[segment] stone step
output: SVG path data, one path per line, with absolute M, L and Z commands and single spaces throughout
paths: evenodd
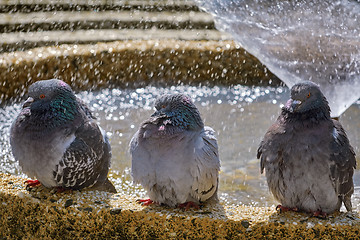
M 5 13 L 24 12 L 22 13 L 37 12 L 62 11 L 88 11 L 90 10 L 95 11 L 118 10 L 131 10 L 154 11 L 174 11 L 178 12 L 185 11 L 199 11 L 199 9 L 193 1 L 189 0 L 78 0 L 74 1 L 70 0 L 62 0 L 58 1 L 50 0 L 0 0 L 0 13 Z
M 215 40 L 230 39 L 229 35 L 220 33 L 215 30 L 213 18 L 210 14 L 200 11 L 194 2 L 189 0 L 158 0 L 79 0 L 75 1 L 65 0 L 56 1 L 50 0 L 0 0 L 0 52 L 23 50 L 34 47 L 56 45 L 66 43 L 91 43 L 133 39 L 159 39 L 170 38 L 188 40 Z
M 169 11 L 157 12 L 129 11 L 102 11 L 98 12 L 90 11 L 82 11 L 76 12 L 60 11 L 58 12 L 43 12 L 21 13 L 0 13 L 0 33 L 17 32 L 42 31 L 59 30 L 69 30 L 73 31 L 81 29 L 122 29 L 126 28 L 135 29 L 148 29 L 152 28 L 167 29 L 215 29 L 212 15 L 202 12 L 167 12 Z
M 231 40 L 231 35 L 214 30 L 168 30 L 150 29 L 146 30 L 136 29 L 128 29 L 118 30 L 108 29 L 106 30 L 89 30 L 67 31 L 24 32 L 5 33 L 0 34 L 0 52 L 5 52 L 23 50 L 36 47 L 75 43 L 80 44 L 85 44 L 101 42 L 108 42 L 118 40 L 135 40 L 166 39 L 189 40 Z

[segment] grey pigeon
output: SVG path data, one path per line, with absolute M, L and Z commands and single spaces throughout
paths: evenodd
M 93 187 L 94 189 L 117 192 L 107 177 L 110 165 L 111 149 L 106 133 L 98 126 L 86 105 L 75 96 L 69 85 L 60 80 L 52 79 L 35 82 L 29 88 L 28 93 L 29 97 L 24 104 L 22 110 L 13 123 L 11 129 L 10 141 L 14 157 L 18 161 L 24 173 L 38 180 L 29 182 L 33 184 L 38 181 L 44 186 L 50 188 L 54 187 L 75 190 Z
M 143 122 L 138 130 L 133 137 L 130 144 L 130 150 L 132 157 L 132 174 L 134 181 L 141 184 L 145 189 L 149 195 L 150 199 L 142 201 L 147 205 L 153 202 L 166 205 L 172 207 L 193 207 L 197 208 L 199 203 L 203 202 L 211 198 L 217 199 L 218 176 L 220 165 L 217 142 L 214 130 L 209 127 L 205 127 L 198 110 L 188 95 L 180 94 L 166 94 L 157 99 L 155 104 L 156 112 L 147 120 Z
M 308 212 L 323 216 L 339 210 L 343 202 L 348 211 L 352 211 L 351 196 L 354 190 L 352 177 L 356 164 L 355 155 L 344 130 L 339 122 L 330 118 L 330 109 L 327 101 L 317 85 L 309 81 L 295 84 L 291 89 L 291 97 L 283 108 L 280 115 L 274 124 L 269 129 L 262 140 L 256 157 L 261 158 L 261 173 L 265 169 L 268 186 L 274 196 L 281 204 L 280 209 L 290 209 Z

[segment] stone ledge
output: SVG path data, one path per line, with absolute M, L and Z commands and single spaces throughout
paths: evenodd
M 0 13 L 15 12 L 24 12 L 57 11 L 81 11 L 88 10 L 95 11 L 118 10 L 130 10 L 153 11 L 199 11 L 199 9 L 193 1 L 189 0 L 158 0 L 154 1 L 144 0 L 113 0 L 109 1 L 99 0 L 0 0 Z
M 67 82 L 76 90 L 97 89 L 107 87 L 141 87 L 149 84 L 160 85 L 176 85 L 180 83 L 189 84 L 228 85 L 236 84 L 251 85 L 278 85 L 282 82 L 254 57 L 241 48 L 232 41 L 188 41 L 164 39 L 162 40 L 137 40 L 119 41 L 107 43 L 99 43 L 90 45 L 61 45 L 53 47 L 44 47 L 36 48 L 26 51 L 20 51 L 0 54 L 0 98 L 2 102 L 10 100 L 17 100 L 22 97 L 31 83 L 43 79 L 58 78 Z
M 52 12 L 10 13 L 0 13 L 0 33 L 13 32 L 36 32 L 54 30 L 68 30 L 75 31 L 81 29 L 135 29 L 149 29 L 153 28 L 166 29 L 215 29 L 213 18 L 210 14 L 202 12 L 172 12 L 168 11 L 154 12 L 115 11 L 97 12 L 99 11 L 78 11 L 76 12 L 60 11 L 55 14 Z
M 121 193 L 116 194 L 94 191 L 78 191 L 58 193 L 45 189 L 41 187 L 32 191 L 25 190 L 24 179 L 7 174 L 0 173 L 0 238 L 21 239 L 80 239 L 88 238 L 97 239 L 133 239 L 158 238 L 162 239 L 177 238 L 200 239 L 226 239 L 271 238 L 275 239 L 286 238 L 305 238 L 309 239 L 320 238 L 336 238 L 353 239 L 358 238 L 360 231 L 360 220 L 357 213 L 335 213 L 324 220 L 310 217 L 306 214 L 298 213 L 277 214 L 273 207 L 226 206 L 218 203 L 208 203 L 199 211 L 192 210 L 184 212 L 180 210 L 157 206 L 145 207 L 135 203 L 135 198 Z
M 63 30 L 58 30 L 35 32 L 22 32 L 0 33 L 0 52 L 23 51 L 33 48 L 49 46 L 54 46 L 64 44 L 89 44 L 95 44 L 99 42 L 107 42 L 133 40 L 160 40 L 171 39 L 188 41 L 193 40 L 197 41 L 202 40 L 232 40 L 231 35 L 215 30 L 210 30 L 206 29 L 200 30 L 185 29 L 180 31 L 172 29 L 122 29 L 89 29 L 87 30 L 79 30 L 75 31 Z

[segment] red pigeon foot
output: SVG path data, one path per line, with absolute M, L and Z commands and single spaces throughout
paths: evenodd
M 276 210 L 277 211 L 281 212 L 280 213 L 289 211 L 298 212 L 299 212 L 299 209 L 297 207 L 291 208 L 280 205 L 277 205 Z
M 71 192 L 72 192 L 72 189 L 65 188 L 61 186 L 57 186 L 59 187 L 55 187 L 57 193 L 62 193 L 66 191 Z
M 37 180 L 26 180 L 25 183 L 26 185 L 27 183 L 26 188 L 37 187 L 41 185 L 41 183 Z
M 154 203 L 151 199 L 139 199 L 135 201 L 141 204 L 141 205 L 146 206 L 150 205 Z
M 187 202 L 184 202 L 186 203 L 180 204 L 179 203 L 178 208 L 183 208 L 181 209 L 185 208 L 185 211 L 190 210 L 188 209 L 193 208 L 197 210 L 200 209 L 199 205 L 191 201 Z
M 327 213 L 323 212 L 319 210 L 320 211 L 316 211 L 312 213 L 312 216 L 315 217 L 322 219 L 326 219 L 327 217 Z

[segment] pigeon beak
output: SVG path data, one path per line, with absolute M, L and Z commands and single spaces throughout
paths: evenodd
M 27 97 L 29 98 L 24 102 L 23 107 L 24 108 L 30 107 L 30 106 L 34 101 L 35 100 L 31 97 Z
M 292 113 L 302 104 L 302 101 L 298 100 L 289 99 L 286 104 L 286 108 Z
M 291 112 L 294 112 L 302 103 L 302 101 L 298 100 L 293 100 L 291 106 Z
M 161 112 L 157 111 L 155 112 L 150 116 L 152 117 L 156 117 L 160 115 L 160 113 Z

